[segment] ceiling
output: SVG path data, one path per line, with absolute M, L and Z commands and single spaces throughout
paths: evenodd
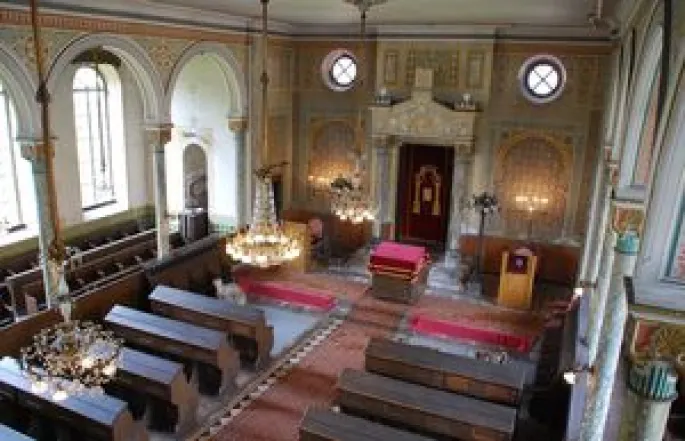
M 421 36 L 457 34 L 464 35 L 488 34 L 507 35 L 536 35 L 540 38 L 553 37 L 585 37 L 589 35 L 606 38 L 619 20 L 613 19 L 617 11 L 634 0 L 387 0 L 369 9 L 368 16 L 370 31 L 382 35 L 398 35 Z M 233 29 L 258 28 L 261 11 L 261 0 L 40 0 L 44 9 L 60 10 L 71 13 L 113 15 L 125 18 L 157 21 L 178 25 L 203 25 L 221 29 Z M 270 30 L 293 35 L 319 35 L 354 34 L 358 32 L 360 14 L 357 8 L 346 0 L 269 0 Z M 588 16 L 597 10 L 597 1 L 602 2 L 603 12 L 599 27 L 589 25 Z M 27 5 L 28 0 L 0 0 L 0 4 Z
M 587 15 L 595 9 L 596 0 L 387 0 L 387 2 L 372 7 L 368 15 L 369 23 L 388 25 L 428 25 L 481 24 L 494 25 L 521 24 L 544 25 L 575 25 L 587 23 Z M 297 25 L 341 25 L 359 23 L 359 12 L 356 7 L 342 0 L 269 0 L 269 17 L 276 21 Z M 259 17 L 261 9 L 260 0 L 144 0 L 162 5 L 179 6 L 240 16 Z M 612 13 L 614 0 L 605 0 L 605 12 Z

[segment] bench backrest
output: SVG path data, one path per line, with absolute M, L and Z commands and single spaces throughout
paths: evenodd
M 226 238 L 219 235 L 211 235 L 172 252 L 163 259 L 149 262 L 145 264 L 145 272 L 152 287 L 161 284 L 196 293 L 210 294 L 214 292 L 213 280 L 230 273 L 230 262 L 225 252 Z

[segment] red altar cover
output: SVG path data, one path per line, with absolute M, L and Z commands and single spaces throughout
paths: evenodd
M 371 272 L 376 272 L 391 276 L 395 275 L 398 277 L 415 276 L 425 265 L 429 263 L 429 255 L 424 247 L 401 244 L 394 242 L 382 242 L 373 251 L 370 256 L 369 268 Z

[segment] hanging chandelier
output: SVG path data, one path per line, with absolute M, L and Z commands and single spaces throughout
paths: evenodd
M 300 246 L 297 240 L 286 235 L 282 229 L 276 217 L 272 180 L 272 169 L 285 165 L 285 162 L 258 169 L 255 173 L 257 179 L 252 222 L 246 231 L 240 232 L 229 241 L 226 248 L 228 254 L 235 260 L 265 268 L 276 265 L 300 256 Z
M 247 230 L 238 233 L 227 243 L 226 252 L 235 260 L 264 268 L 280 264 L 286 261 L 294 259 L 300 255 L 300 245 L 298 241 L 285 233 L 277 219 L 274 200 L 272 176 L 274 169 L 285 166 L 287 162 L 264 166 L 255 171 L 256 185 L 252 221 Z M 268 0 L 261 0 L 262 8 L 262 73 L 261 77 L 262 89 L 262 112 L 261 116 L 262 140 L 264 151 L 268 151 L 268 126 L 267 122 L 268 96 L 267 52 L 268 42 Z
M 366 56 L 362 56 L 362 73 L 359 86 L 359 107 L 357 131 L 356 135 L 357 145 L 354 150 L 355 162 L 355 170 L 352 178 L 339 177 L 331 183 L 331 211 L 342 221 L 347 221 L 357 224 L 367 221 L 372 221 L 375 217 L 373 203 L 362 187 L 362 180 L 361 175 L 364 156 L 363 151 L 363 141 L 365 137 L 365 132 L 363 124 L 364 90 L 364 82 L 367 76 L 366 67 Z M 384 2 L 384 0 L 345 0 L 356 6 L 361 12 L 360 40 L 362 47 L 360 54 L 366 54 L 366 13 L 373 6 Z
M 112 332 L 104 330 L 101 325 L 86 321 L 71 321 L 72 302 L 64 276 L 64 266 L 58 269 L 59 284 L 55 298 L 59 299 L 59 309 L 64 321 L 44 329 L 34 336 L 31 345 L 20 349 L 20 367 L 31 383 L 32 390 L 36 393 L 49 395 L 54 401 L 61 401 L 73 395 L 103 393 L 102 387 L 114 378 L 120 362 L 120 352 L 124 340 L 115 337 Z
M 112 379 L 118 369 L 121 347 L 123 342 L 97 324 L 71 320 L 72 302 L 64 274 L 66 253 L 59 232 L 59 223 L 56 217 L 56 211 L 52 160 L 46 159 L 47 190 L 52 196 L 48 212 L 50 224 L 54 227 L 52 240 L 47 251 L 47 260 L 44 270 L 50 273 L 46 280 L 51 282 L 46 286 L 48 306 L 52 307 L 52 300 L 57 300 L 63 322 L 44 329 L 34 336 L 31 345 L 20 349 L 20 364 L 23 374 L 29 379 L 33 392 L 50 395 L 52 399 L 58 401 L 65 400 L 71 395 L 86 393 L 102 393 L 102 387 Z M 49 102 L 43 65 L 37 0 L 30 0 L 31 19 L 38 76 L 38 100 L 41 106 L 41 117 L 43 137 L 43 148 L 50 148 Z
M 361 187 L 353 181 L 345 178 L 339 177 L 331 183 L 331 208 L 334 215 L 338 217 L 341 221 L 348 221 L 357 224 L 367 221 L 372 221 L 375 217 L 371 202 Z

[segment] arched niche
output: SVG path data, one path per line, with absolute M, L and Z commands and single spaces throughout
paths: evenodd
M 529 235 L 537 239 L 554 239 L 564 236 L 570 200 L 569 187 L 573 170 L 573 145 L 548 133 L 524 130 L 511 136 L 497 151 L 494 175 L 494 182 L 501 209 L 501 214 L 507 234 L 524 237 Z M 527 202 L 524 198 L 531 198 Z M 537 201 L 530 200 L 537 197 Z M 533 211 L 528 211 L 531 206 Z
M 169 105 L 171 120 L 174 126 L 171 143 L 166 148 L 167 181 L 170 188 L 181 188 L 184 178 L 183 172 L 184 152 L 187 145 L 196 144 L 204 149 L 206 156 L 208 199 L 207 206 L 210 217 L 215 226 L 235 225 L 237 221 L 239 196 L 237 192 L 238 168 L 236 138 L 229 128 L 229 116 L 234 114 L 235 106 L 242 106 L 242 101 L 236 96 L 240 94 L 231 78 L 233 74 L 228 74 L 226 61 L 212 52 L 196 52 L 195 55 L 182 57 L 183 62 L 178 64 L 179 69 L 174 71 L 167 94 L 170 99 Z M 184 209 L 183 191 L 175 194 L 170 190 L 168 194 L 169 207 L 172 211 Z
M 165 89 L 165 97 L 164 106 L 171 115 L 173 94 L 177 84 L 179 76 L 188 63 L 196 57 L 200 55 L 208 56 L 212 57 L 219 66 L 226 83 L 227 88 L 231 91 L 230 106 L 230 115 L 246 115 L 248 98 L 245 75 L 234 53 L 225 46 L 217 43 L 207 42 L 199 42 L 188 47 L 183 53 L 174 66 Z
M 184 148 L 183 155 L 183 177 L 184 199 L 184 208 L 200 208 L 208 211 L 208 194 L 207 171 L 207 157 L 202 147 L 197 144 L 189 144 Z
M 50 93 L 54 92 L 60 78 L 69 67 L 73 60 L 82 53 L 94 48 L 101 48 L 112 53 L 121 59 L 131 71 L 140 91 L 143 103 L 145 123 L 156 123 L 168 121 L 168 113 L 163 106 L 164 94 L 160 76 L 154 64 L 143 48 L 130 38 L 108 34 L 93 34 L 79 37 L 70 42 L 53 60 L 48 71 L 47 84 Z

